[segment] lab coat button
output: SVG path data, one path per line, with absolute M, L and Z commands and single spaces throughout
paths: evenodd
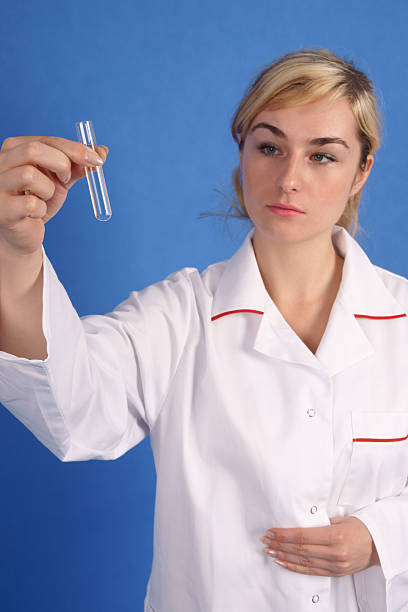
M 317 506 L 313 505 L 315 506 L 313 506 L 310 508 L 310 512 L 313 514 L 317 512 L 318 509 Z
M 313 603 L 317 603 L 319 600 L 319 596 L 320 595 L 317 594 L 313 595 L 312 600 Z
M 307 411 L 308 416 L 310 417 L 314 417 L 316 413 L 316 410 L 313 408 L 309 408 Z

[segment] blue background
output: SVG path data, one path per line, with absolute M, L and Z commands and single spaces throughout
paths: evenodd
M 406 276 L 406 188 L 407 95 L 406 40 L 407 6 L 403 1 L 390 3 L 257 0 L 256 4 L 243 0 L 205 2 L 194 0 L 171 1 L 61 2 L 41 0 L 3 4 L 0 23 L 1 91 L 1 137 L 24 135 L 53 135 L 76 140 L 75 121 L 93 119 L 98 142 L 111 148 L 104 170 L 113 212 L 111 221 L 103 224 L 94 219 L 85 178 L 74 185 L 61 212 L 46 225 L 45 249 L 80 315 L 109 312 L 130 294 L 184 266 L 203 267 L 232 255 L 249 229 L 247 222 L 197 218 L 202 211 L 226 209 L 218 190 L 231 195 L 230 174 L 239 157 L 230 133 L 230 120 L 247 84 L 262 66 L 284 53 L 306 47 L 324 47 L 352 59 L 375 83 L 384 122 L 384 139 L 362 197 L 360 220 L 366 231 L 358 239 L 374 263 Z M 141 611 L 151 565 L 155 476 L 149 438 L 114 462 L 62 463 L 4 408 L 0 409 L 1 542 L 0 609 L 9 612 L 68 612 Z

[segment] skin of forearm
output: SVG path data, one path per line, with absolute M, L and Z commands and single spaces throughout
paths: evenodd
M 0 247 L 0 350 L 19 357 L 24 357 L 28 359 L 43 359 L 47 358 L 46 343 L 42 328 L 42 301 L 43 279 L 42 249 L 30 254 L 14 254 L 7 252 Z

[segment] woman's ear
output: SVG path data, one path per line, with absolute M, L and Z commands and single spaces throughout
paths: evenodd
M 368 154 L 366 160 L 366 164 L 364 170 L 359 168 L 356 174 L 354 182 L 349 197 L 353 196 L 360 191 L 363 186 L 368 178 L 372 168 L 374 161 L 374 155 Z

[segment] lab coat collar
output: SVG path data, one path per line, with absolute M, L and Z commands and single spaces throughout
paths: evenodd
M 337 251 L 344 259 L 342 279 L 323 337 L 315 354 L 310 351 L 285 320 L 266 290 L 258 266 L 251 240 L 255 229 L 250 230 L 241 246 L 229 260 L 222 275 L 214 297 L 212 311 L 212 320 L 221 322 L 228 313 L 234 315 L 235 311 L 247 311 L 247 316 L 259 317 L 259 324 L 253 346 L 255 350 L 278 359 L 319 369 L 324 368 L 331 376 L 374 353 L 374 348 L 358 321 L 362 318 L 380 317 L 373 324 L 384 325 L 387 317 L 400 316 L 406 312 L 386 287 L 366 254 L 345 228 L 335 225 L 332 231 L 332 242 Z

